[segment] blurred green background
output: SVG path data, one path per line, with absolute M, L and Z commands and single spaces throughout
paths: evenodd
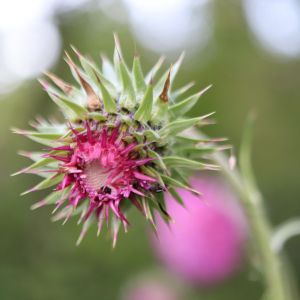
M 132 227 L 127 234 L 120 232 L 116 249 L 112 251 L 110 238 L 106 229 L 96 239 L 96 226 L 88 232 L 79 247 L 74 246 L 81 229 L 76 220 L 71 218 L 62 228 L 61 222 L 52 223 L 49 218 L 54 207 L 44 207 L 34 211 L 29 210 L 29 206 L 47 195 L 49 191 L 39 191 L 20 197 L 19 194 L 35 185 L 40 180 L 34 175 L 21 175 L 14 177 L 8 176 L 30 164 L 29 160 L 16 154 L 17 150 L 36 151 L 42 148 L 24 137 L 12 134 L 9 127 L 29 129 L 28 121 L 33 120 L 36 115 L 62 117 L 36 79 L 28 79 L 12 92 L 0 95 L 0 176 L 1 192 L 0 213 L 0 299 L 6 300 L 15 299 L 120 299 L 124 287 L 129 279 L 146 270 L 155 268 L 158 264 L 151 251 L 147 237 L 147 224 L 136 211 L 132 211 L 130 218 Z M 189 115 L 196 116 L 216 111 L 217 124 L 208 126 L 204 130 L 209 136 L 228 137 L 238 153 L 245 119 L 250 110 L 255 109 L 258 115 L 253 150 L 253 163 L 260 189 L 265 197 L 268 214 L 274 226 L 287 218 L 299 215 L 299 177 L 300 161 L 299 156 L 300 140 L 299 136 L 300 120 L 300 62 L 299 57 L 285 57 L 273 54 L 257 46 L 246 21 L 242 5 L 239 1 L 221 0 L 211 4 L 213 23 L 213 35 L 203 48 L 187 49 L 186 58 L 174 84 L 179 87 L 195 80 L 195 84 L 190 93 L 197 92 L 208 85 L 213 84 Z M 131 26 L 112 19 L 94 3 L 90 3 L 88 8 L 64 12 L 56 11 L 54 21 L 60 32 L 62 45 L 58 60 L 50 70 L 68 82 L 73 82 L 68 67 L 63 60 L 63 49 L 71 52 L 69 44 L 74 44 L 81 53 L 89 53 L 100 64 L 99 51 L 105 51 L 111 59 L 114 45 L 113 32 L 118 32 L 125 60 L 130 67 L 133 57 L 135 40 L 145 75 L 160 56 L 142 45 L 133 35 Z M 252 279 L 250 270 L 246 263 L 243 268 L 233 279 L 210 290 L 200 291 L 194 287 L 188 288 L 186 299 L 259 299 L 262 289 L 259 283 Z M 295 238 L 287 243 L 286 251 L 292 263 L 300 286 L 300 238 Z M 165 59 L 164 69 L 181 54 L 177 50 L 169 54 L 172 59 Z M 111 15 L 119 8 L 123 16 L 127 13 L 118 1 L 111 9 Z

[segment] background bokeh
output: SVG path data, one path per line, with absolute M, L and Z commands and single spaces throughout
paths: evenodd
M 300 120 L 300 0 L 294 0 L 131 0 L 101 0 L 97 1 L 79 0 L 37 0 L 25 1 L 1 0 L 0 5 L 0 178 L 1 191 L 0 212 L 0 299 L 104 299 L 120 299 L 126 283 L 145 270 L 156 268 L 159 264 L 151 252 L 147 235 L 147 224 L 136 211 L 132 211 L 130 218 L 132 226 L 128 233 L 120 232 L 116 249 L 112 251 L 109 235 L 105 229 L 96 239 L 96 228 L 90 230 L 79 247 L 74 247 L 81 229 L 72 218 L 62 227 L 60 222 L 50 223 L 51 206 L 29 211 L 29 206 L 46 196 L 48 191 L 40 191 L 20 197 L 20 193 L 35 185 L 39 179 L 34 175 L 8 176 L 31 163 L 28 159 L 17 155 L 17 150 L 40 150 L 41 148 L 28 139 L 10 133 L 10 127 L 29 129 L 28 121 L 39 115 L 61 117 L 55 106 L 35 78 L 43 75 L 40 70 L 47 69 L 68 81 L 73 82 L 68 67 L 63 60 L 63 50 L 71 51 L 69 45 L 73 44 L 84 54 L 89 53 L 95 61 L 100 63 L 100 51 L 106 52 L 111 59 L 114 45 L 112 32 L 118 33 L 126 62 L 130 66 L 133 59 L 135 41 L 145 75 L 163 52 L 167 57 L 163 65 L 165 69 L 178 58 L 182 50 L 186 50 L 186 56 L 175 83 L 179 87 L 195 79 L 191 92 L 197 92 L 208 85 L 213 84 L 189 115 L 196 116 L 216 111 L 217 124 L 205 127 L 205 133 L 219 137 L 228 137 L 238 153 L 245 119 L 250 110 L 255 109 L 258 115 L 253 150 L 253 163 L 259 186 L 266 200 L 267 210 L 273 225 L 300 214 L 299 199 L 300 140 L 299 136 Z M 186 287 L 186 299 L 258 299 L 262 288 L 252 275 L 249 267 L 245 262 L 243 269 L 232 279 L 216 287 L 202 291 L 195 287 Z M 286 251 L 289 256 L 300 284 L 300 238 L 295 238 L 287 243 Z

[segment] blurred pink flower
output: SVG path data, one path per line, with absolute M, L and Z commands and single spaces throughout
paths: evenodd
M 122 300 L 183 300 L 182 293 L 181 284 L 173 276 L 164 270 L 156 269 L 149 272 L 149 270 L 138 275 L 130 280 L 124 288 L 123 293 Z
M 144 283 L 144 285 L 141 285 L 137 286 L 128 293 L 124 299 L 125 300 L 178 300 L 181 298 L 178 298 L 171 288 L 163 285 L 163 284 L 156 282 L 151 282 L 149 283 Z
M 195 195 L 188 191 L 178 188 L 177 190 L 185 204 L 185 208 L 180 205 L 168 195 L 166 195 L 167 212 L 175 219 L 177 225 L 170 223 L 170 230 L 158 213 L 156 213 L 159 243 L 153 234 L 151 239 L 156 253 L 162 262 L 172 271 L 193 284 L 199 284 L 203 286 L 212 285 L 225 279 L 234 273 L 240 265 L 243 257 L 243 248 L 247 233 L 247 226 L 245 216 L 239 204 L 237 197 L 226 183 L 221 179 L 217 177 L 207 176 L 200 176 L 191 180 L 192 187 L 202 193 L 203 202 Z

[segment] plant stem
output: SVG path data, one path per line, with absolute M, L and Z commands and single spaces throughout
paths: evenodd
M 264 299 L 269 300 L 294 300 L 298 299 L 297 293 L 290 285 L 292 280 L 286 280 L 283 275 L 284 270 L 287 266 L 284 265 L 282 256 L 272 251 L 270 245 L 271 235 L 272 233 L 271 226 L 264 210 L 263 203 L 263 198 L 256 185 L 254 177 L 252 172 L 250 160 L 250 147 L 248 147 L 247 143 L 241 143 L 245 145 L 245 149 L 241 150 L 242 155 L 240 157 L 241 172 L 236 168 L 233 170 L 230 169 L 227 156 L 220 151 L 215 152 L 211 157 L 214 162 L 221 167 L 221 171 L 233 187 L 243 202 L 245 210 L 248 216 L 250 225 L 253 242 L 259 257 L 260 266 L 266 290 L 265 292 Z M 197 131 L 190 131 L 191 135 L 198 138 L 204 138 L 203 134 Z M 289 277 L 293 276 L 292 275 L 289 269 Z M 251 143 L 251 139 L 249 139 L 249 143 Z

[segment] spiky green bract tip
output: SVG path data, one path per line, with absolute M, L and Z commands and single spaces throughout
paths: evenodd
M 172 92 L 171 86 L 182 62 L 183 56 L 156 81 L 155 76 L 164 59 L 162 57 L 144 78 L 137 50 L 135 51 L 132 73 L 126 66 L 122 55 L 119 39 L 115 33 L 114 67 L 107 57 L 102 54 L 102 71 L 91 58 L 87 58 L 72 46 L 82 67 L 66 52 L 66 60 L 78 86 L 65 82 L 46 70 L 46 75 L 56 84 L 57 88 L 43 79 L 39 80 L 50 97 L 63 113 L 66 121 L 63 125 L 52 119 L 48 121 L 40 117 L 30 124 L 36 129 L 32 131 L 13 129 L 15 133 L 20 134 L 46 146 L 43 152 L 19 152 L 33 161 L 30 166 L 14 174 L 29 173 L 35 174 L 43 178 L 40 183 L 22 194 L 51 187 L 55 190 L 46 198 L 31 206 L 31 210 L 46 205 L 55 205 L 53 221 L 62 220 L 63 224 L 72 216 L 79 216 L 79 223 L 83 223 L 83 229 L 77 242 L 77 246 L 91 225 L 96 222 L 98 236 L 104 221 L 111 229 L 113 248 L 116 244 L 118 231 L 122 224 L 126 230 L 130 225 L 127 219 L 129 210 L 134 206 L 147 218 L 152 229 L 156 230 L 154 210 L 158 210 L 166 222 L 176 222 L 168 213 L 164 201 L 164 193 L 168 192 L 183 206 L 183 201 L 173 187 L 178 187 L 191 190 L 188 180 L 189 175 L 188 170 L 215 170 L 219 167 L 200 161 L 203 157 L 207 158 L 212 152 L 231 148 L 227 146 L 216 146 L 215 143 L 223 139 L 196 140 L 185 136 L 186 130 L 197 125 L 204 125 L 203 119 L 210 115 L 189 119 L 183 116 L 194 105 L 206 89 L 181 101 L 177 100 L 192 84 Z M 201 192 L 192 190 L 195 194 Z

